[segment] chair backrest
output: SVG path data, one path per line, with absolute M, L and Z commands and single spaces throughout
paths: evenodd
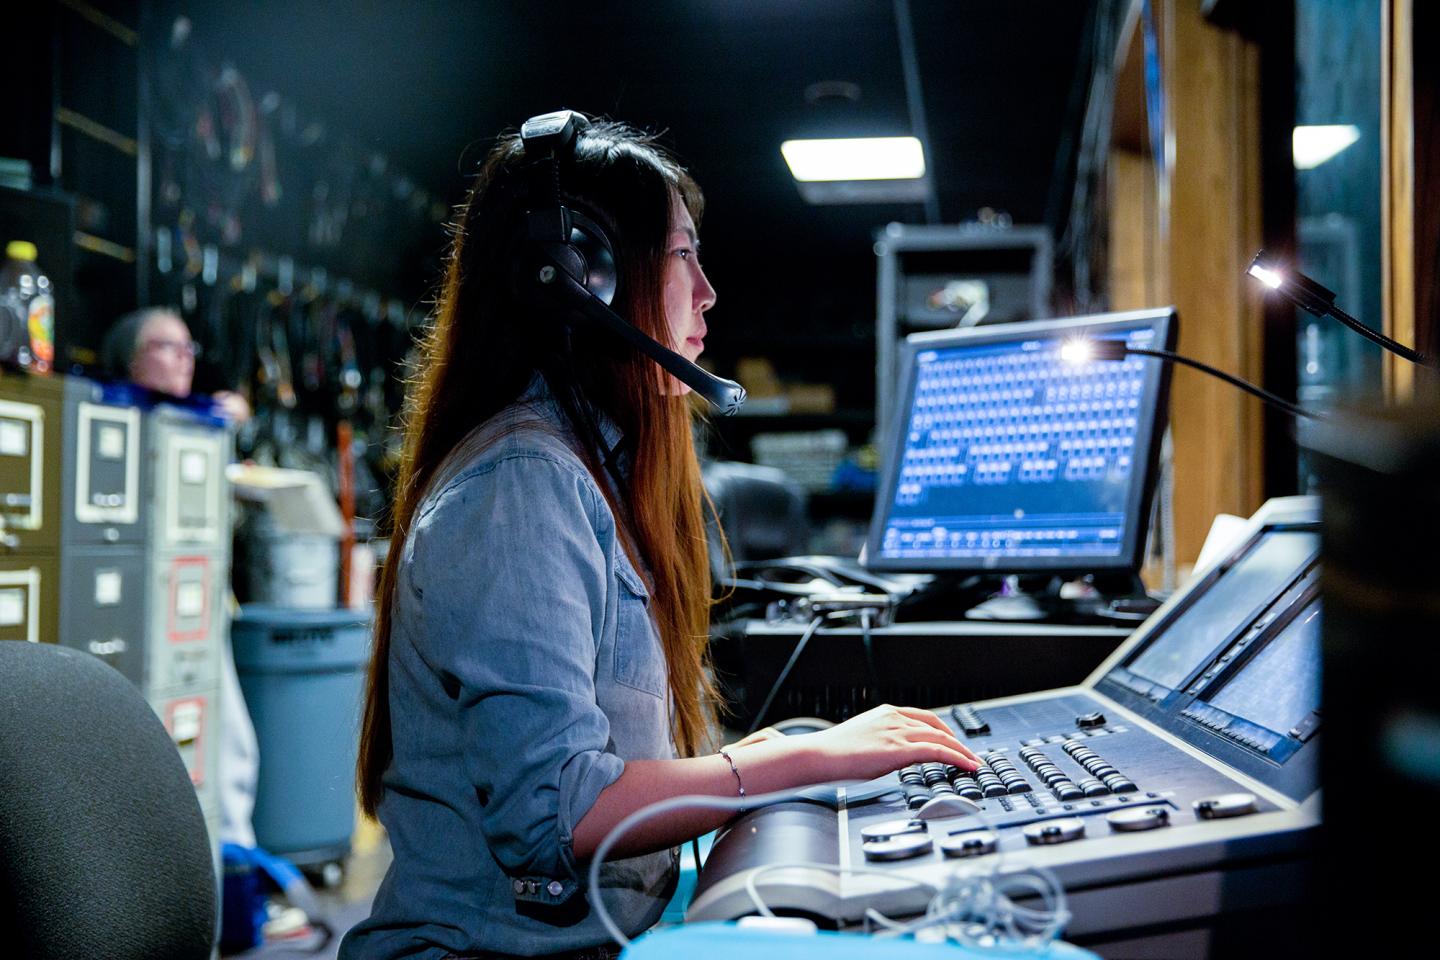
M 714 502 L 734 561 L 774 559 L 808 552 L 810 531 L 806 494 L 778 468 L 735 462 L 716 461 L 706 464 L 703 474 L 705 486 Z M 716 553 L 712 536 L 712 566 Z
M 0 641 L 0 941 L 7 955 L 36 959 L 102 957 L 112 960 L 202 960 L 210 956 L 216 933 L 217 903 L 215 872 L 206 827 L 193 786 L 169 734 L 136 688 L 114 669 L 86 653 L 55 645 Z

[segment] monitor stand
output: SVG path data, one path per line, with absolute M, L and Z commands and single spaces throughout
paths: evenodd
M 1043 621 L 1051 619 L 1059 598 L 1059 584 L 1053 584 L 1054 596 L 1050 596 L 1052 584 L 1047 584 L 1045 592 L 1039 595 L 1028 592 L 1020 586 L 1020 577 L 1011 575 L 1003 578 L 998 592 L 969 608 L 964 614 L 965 619 L 993 621 Z
M 1001 622 L 1043 622 L 1077 624 L 1138 625 L 1160 605 L 1147 594 L 1139 577 L 1127 570 L 1117 573 L 1095 574 L 1084 579 L 1088 589 L 1075 596 L 1065 589 L 1067 581 L 1063 576 L 974 575 L 960 578 L 939 576 L 900 601 L 894 617 L 900 622 L 949 621 L 962 619 Z

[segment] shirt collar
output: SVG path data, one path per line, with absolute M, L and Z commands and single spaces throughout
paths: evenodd
M 606 449 L 601 451 L 602 459 L 620 458 L 619 462 L 628 466 L 628 457 L 625 452 L 624 433 L 609 415 L 592 404 L 590 408 Z M 519 398 L 519 402 L 544 408 L 551 419 L 561 423 L 565 422 L 563 413 L 545 377 L 536 371 Z

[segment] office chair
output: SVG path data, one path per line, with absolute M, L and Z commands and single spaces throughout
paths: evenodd
M 703 482 L 716 506 L 733 561 L 769 560 L 808 552 L 810 529 L 805 492 L 778 468 L 726 461 L 714 461 L 704 465 Z M 718 542 L 712 533 L 710 537 L 712 573 L 718 577 L 732 576 L 719 559 Z
M 138 690 L 113 668 L 83 652 L 53 645 L 0 641 L 0 939 L 8 955 L 40 960 L 101 956 L 111 960 L 205 960 L 215 943 L 217 908 L 216 879 L 206 828 L 194 788 L 170 736 Z

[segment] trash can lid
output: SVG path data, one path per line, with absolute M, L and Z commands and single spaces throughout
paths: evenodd
M 237 672 L 243 675 L 254 673 L 300 673 L 360 670 L 368 658 L 370 634 L 368 612 L 345 609 L 329 610 L 311 610 L 253 604 L 244 606 L 232 623 L 231 636 Z
M 277 626 L 335 627 L 354 626 L 368 627 L 371 619 L 370 611 L 345 608 L 323 609 L 298 608 L 256 603 L 242 605 L 233 622 L 236 627 L 243 625 L 266 629 Z

